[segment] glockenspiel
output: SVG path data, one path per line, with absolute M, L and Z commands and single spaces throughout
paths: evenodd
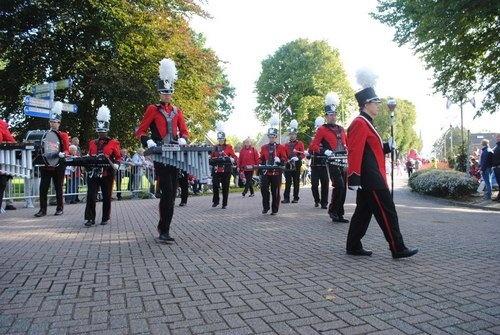
M 32 156 L 35 149 L 34 144 L 20 143 L 0 143 L 0 173 L 15 177 L 30 178 L 32 177 L 33 164 L 32 163 Z

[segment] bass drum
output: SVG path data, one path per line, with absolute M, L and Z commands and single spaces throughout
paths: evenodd
M 50 130 L 32 130 L 27 133 L 25 140 L 25 142 L 29 143 L 33 143 L 35 146 L 35 156 L 33 159 L 33 165 L 42 165 L 54 167 L 58 166 L 60 160 L 59 155 L 61 142 L 58 136 L 54 131 Z

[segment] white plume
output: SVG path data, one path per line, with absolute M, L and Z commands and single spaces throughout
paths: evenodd
M 315 119 L 315 120 L 314 124 L 316 128 L 317 127 L 321 126 L 325 123 L 325 119 L 323 117 L 319 116 Z
M 289 128 L 294 129 L 298 129 L 298 124 L 297 120 L 294 119 L 290 121 Z
M 325 106 L 328 106 L 333 105 L 337 107 L 340 103 L 340 99 L 337 93 L 333 92 L 329 92 L 325 97 Z
M 216 131 L 219 132 L 224 132 L 224 124 L 221 120 L 217 120 L 215 124 Z
M 60 115 L 62 113 L 63 103 L 59 101 L 56 101 L 53 106 L 51 111 L 52 111 L 53 114 L 57 114 Z
M 379 77 L 370 70 L 371 69 L 365 68 L 360 68 L 356 73 L 356 77 L 358 84 L 360 84 L 363 88 L 374 87 L 376 83 L 376 79 Z
M 271 128 L 277 128 L 279 123 L 279 119 L 277 115 L 275 113 L 274 116 L 273 114 L 269 120 L 269 124 Z
M 109 122 L 110 118 L 110 110 L 106 105 L 102 105 L 98 110 L 96 119 L 99 121 Z
M 177 71 L 175 63 L 172 59 L 170 59 L 165 58 L 160 61 L 159 70 L 159 76 L 161 80 L 168 80 L 169 83 L 173 84 L 177 79 Z

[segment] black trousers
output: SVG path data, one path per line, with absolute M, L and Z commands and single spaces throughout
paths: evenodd
M 178 185 L 178 169 L 174 167 L 155 162 L 154 164 L 155 168 L 155 172 L 159 181 L 160 193 L 159 213 L 160 215 L 158 226 L 158 230 L 160 234 L 169 234 L 171 223 L 173 216 L 176 193 Z
M 103 208 L 102 211 L 102 221 L 107 221 L 110 219 L 111 209 L 111 201 L 114 178 L 113 174 L 101 177 L 87 177 L 87 198 L 85 212 L 85 220 L 95 220 L 96 214 L 96 203 L 97 195 L 100 188 L 102 195 Z
M 290 198 L 290 193 L 292 184 L 293 182 L 293 200 L 299 200 L 300 180 L 300 172 L 301 164 L 297 161 L 296 169 L 292 171 L 286 171 L 284 172 L 285 176 L 285 181 L 284 200 L 289 202 Z
M 389 245 L 391 251 L 402 251 L 405 247 L 399 227 L 398 218 L 394 202 L 388 189 L 378 190 L 362 190 L 357 190 L 356 204 L 356 208 L 351 220 L 347 238 L 346 250 L 357 250 L 362 248 L 361 240 L 364 236 L 369 225 L 372 215 L 374 215 Z
M 231 175 L 232 177 L 231 171 L 227 171 L 222 173 L 213 173 L 213 180 L 212 178 L 213 186 L 213 203 L 219 204 L 220 200 L 219 192 L 222 188 L 222 206 L 227 206 L 229 190 L 230 181 Z
M 263 209 L 268 211 L 271 207 L 272 212 L 278 212 L 279 208 L 280 198 L 280 190 L 281 186 L 282 178 L 281 174 L 277 175 L 261 175 L 261 190 Z M 271 206 L 269 205 L 271 201 Z
M 0 175 L 0 208 L 1 208 L 3 200 L 5 190 L 9 180 L 10 179 L 13 177 L 6 175 Z
M 63 210 L 63 193 L 64 171 L 64 167 L 57 167 L 52 169 L 42 167 L 40 170 L 41 177 L 39 191 L 40 207 L 40 211 L 47 213 L 47 198 L 51 180 L 52 180 L 55 189 L 56 195 L 57 206 L 56 211 Z
M 340 217 L 344 215 L 344 206 L 346 195 L 346 182 L 344 169 L 337 166 L 329 165 L 329 171 L 330 179 L 333 187 L 332 192 L 331 199 L 328 211 L 329 214 L 334 214 Z
M 244 171 L 245 178 L 246 180 L 245 187 L 243 193 L 244 194 L 246 194 L 249 190 L 250 194 L 254 194 L 254 190 L 253 185 L 254 184 L 253 177 L 254 172 L 252 171 Z
M 178 184 L 181 190 L 181 203 L 187 203 L 188 195 L 189 195 L 189 191 L 188 174 L 183 172 L 184 173 L 181 173 L 178 179 Z
M 313 196 L 315 203 L 320 203 L 322 207 L 328 205 L 329 181 L 327 167 L 325 166 L 312 166 L 311 169 L 311 188 Z M 321 196 L 319 190 L 319 186 L 321 183 Z

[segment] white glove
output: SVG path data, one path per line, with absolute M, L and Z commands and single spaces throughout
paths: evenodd
M 388 144 L 388 145 L 391 151 L 396 149 L 396 144 L 395 140 L 391 137 L 390 139 L 389 137 Z
M 187 143 L 186 139 L 185 139 L 181 137 L 181 138 L 178 139 L 178 144 L 181 145 L 186 145 Z
M 119 166 L 118 164 L 113 164 L 113 168 L 114 170 L 118 170 Z
M 67 155 L 63 152 L 59 152 L 58 156 L 61 158 L 63 158 Z
M 334 153 L 330 150 L 325 150 L 324 154 L 327 156 L 330 156 Z
M 275 157 L 274 159 L 275 163 L 280 163 L 281 161 L 279 157 Z
M 147 142 L 147 147 L 150 148 L 155 147 L 158 145 L 151 139 L 150 138 Z
M 295 156 L 290 159 L 295 162 L 299 160 L 298 157 Z
M 253 169 L 253 165 L 246 165 L 246 169 Z
M 233 165 L 235 161 L 233 157 L 230 157 L 230 160 Z
M 361 186 L 357 185 L 355 186 L 349 186 L 348 188 L 355 191 L 361 190 Z

